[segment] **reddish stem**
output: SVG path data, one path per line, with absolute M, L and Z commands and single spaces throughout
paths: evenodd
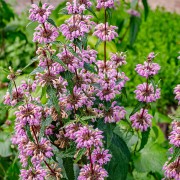
M 91 154 L 91 150 L 92 149 L 88 148 L 89 157 L 90 161 L 90 166 L 92 174 L 92 176 L 94 172 L 93 169 L 93 164 Z
M 106 37 L 106 32 L 107 28 L 106 24 L 107 20 L 107 16 L 106 9 L 104 9 L 104 16 L 105 30 L 105 35 Z M 106 39 L 104 42 L 104 64 L 106 70 Z

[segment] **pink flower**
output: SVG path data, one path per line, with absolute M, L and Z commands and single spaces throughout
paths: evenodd
M 138 130 L 145 131 L 151 126 L 151 119 L 153 118 L 149 113 L 148 115 L 148 110 L 146 109 L 141 109 L 140 112 L 137 112 L 130 117 L 130 121 L 132 122 L 132 127 L 133 127 Z
M 79 129 L 81 126 L 80 124 L 70 123 L 72 124 L 70 124 L 65 127 L 65 131 L 66 131 L 65 137 L 67 137 L 72 140 L 75 140 L 76 138 L 75 134 Z
M 37 126 L 40 125 L 41 120 L 42 116 L 42 107 L 34 105 L 35 104 L 26 104 L 28 105 L 20 106 L 19 105 L 19 109 L 20 110 L 15 112 L 16 116 L 16 119 L 20 121 L 26 125 L 26 123 L 30 123 L 28 124 Z
M 67 7 L 68 14 L 82 14 L 85 9 L 86 9 L 85 4 L 81 4 L 77 1 L 79 0 L 73 0 L 71 4 L 71 2 L 67 2 L 66 5 L 66 9 Z
M 128 11 L 127 9 L 127 13 L 131 15 L 136 17 L 140 17 L 140 13 L 137 11 L 133 9 L 129 9 Z
M 147 78 L 151 76 L 156 75 L 160 69 L 160 66 L 156 63 L 146 62 L 145 60 L 144 65 L 140 64 L 137 65 L 135 69 L 139 75 Z
M 114 6 L 114 0 L 97 0 L 97 4 L 96 8 L 100 9 L 103 8 L 113 8 Z
M 90 64 L 95 63 L 96 62 L 97 54 L 98 52 L 92 49 L 91 50 L 89 46 L 88 45 L 87 50 L 82 50 L 82 60 L 87 63 Z
M 144 102 L 153 102 L 160 98 L 160 90 L 161 89 L 157 88 L 155 93 L 154 88 L 152 84 L 143 83 L 143 84 L 138 85 L 136 90 L 134 92 L 136 93 L 136 97 L 139 101 Z
M 112 123 L 117 122 L 123 119 L 124 118 L 125 118 L 126 111 L 125 111 L 124 107 L 118 106 L 117 107 L 115 100 L 113 103 L 112 101 L 111 108 L 109 110 L 104 112 L 104 119 L 105 123 Z
M 46 43 L 50 43 L 56 40 L 56 39 L 59 35 L 58 29 L 50 24 L 51 23 L 44 23 L 44 27 L 42 24 L 38 25 L 39 26 L 35 28 L 36 32 L 34 32 L 34 36 L 33 41 L 36 42 L 40 43 L 41 44 Z
M 127 64 L 126 59 L 126 55 L 122 52 L 120 53 L 111 53 L 110 56 L 110 60 L 114 62 L 116 65 L 117 66 L 121 66 Z
M 99 165 L 97 164 L 93 164 L 93 175 L 91 169 L 91 165 L 89 164 L 85 165 L 84 165 L 82 169 L 81 167 L 80 173 L 78 177 L 78 180 L 91 180 L 89 179 L 98 180 L 104 180 L 106 176 L 107 178 L 108 176 L 108 174 L 106 170 Z
M 4 104 L 6 104 L 10 106 L 14 106 L 19 102 L 21 102 L 24 98 L 24 89 L 20 87 L 18 87 L 16 92 L 16 89 L 14 89 L 12 90 L 12 94 L 11 96 L 9 92 L 6 92 L 6 95 L 4 97 Z
M 179 169 L 180 165 L 180 157 L 178 157 L 175 161 L 170 163 L 169 165 L 168 162 L 166 162 L 163 168 L 163 169 L 165 172 L 165 176 L 170 179 L 179 180 L 180 180 L 180 173 Z
M 62 51 L 62 52 L 57 54 L 58 58 L 66 65 L 67 65 L 68 70 L 74 73 L 75 73 L 76 69 L 81 68 L 84 66 L 84 62 L 76 57 L 71 53 L 65 49 Z
M 174 94 L 176 95 L 175 98 L 176 99 L 178 100 L 178 104 L 180 104 L 180 85 L 177 85 L 174 89 Z
M 93 150 L 92 155 L 92 160 L 93 164 L 97 163 L 102 166 L 103 165 L 108 163 L 106 162 L 109 162 L 112 156 L 112 155 L 107 153 L 109 153 L 109 150 L 100 149 L 99 146 L 98 148 Z
M 100 146 L 100 148 L 103 144 L 102 143 L 102 138 L 103 138 L 102 134 L 103 132 L 97 129 L 92 129 L 92 127 L 82 126 L 84 127 L 79 127 L 79 130 L 75 132 L 75 136 L 76 138 L 75 142 L 77 143 L 77 148 L 87 148 L 96 147 Z
M 172 131 L 170 132 L 169 141 L 170 139 L 170 144 L 172 144 L 177 147 L 180 147 L 180 122 L 176 121 L 173 121 L 172 124 Z
M 73 15 L 71 18 L 65 21 L 65 24 L 63 24 L 60 26 L 60 30 L 62 33 L 66 38 L 66 39 L 71 40 L 75 40 L 73 39 L 86 35 L 84 34 L 89 32 L 91 28 L 94 23 L 89 20 L 89 19 L 93 17 L 92 16 L 88 16 L 82 15 L 84 16 L 77 15 Z
M 37 167 L 32 167 L 28 170 L 24 169 L 21 170 L 21 174 L 20 175 L 22 179 L 23 180 L 31 180 L 29 179 L 36 180 L 44 180 L 46 175 L 46 170 L 45 170 L 39 165 L 35 166 Z
M 114 38 L 118 36 L 119 35 L 115 32 L 115 28 L 116 29 L 118 28 L 115 26 L 110 25 L 109 27 L 108 23 L 107 21 L 106 25 L 102 23 L 101 23 L 97 25 L 96 24 L 95 30 L 93 34 L 94 35 L 96 36 L 103 41 L 110 41 L 114 39 L 116 39 Z
M 33 7 L 29 10 L 30 16 L 29 14 L 29 19 L 33 21 L 38 21 L 40 23 L 45 23 L 45 22 L 48 18 L 50 16 L 51 12 L 54 8 L 53 6 L 46 3 L 45 3 L 41 6 L 43 7 L 39 7 L 35 4 L 32 4 L 31 7 Z

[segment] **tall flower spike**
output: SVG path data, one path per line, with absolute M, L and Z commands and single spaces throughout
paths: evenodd
M 42 7 L 37 6 L 36 4 L 32 4 L 31 7 L 33 7 L 29 10 L 30 16 L 29 14 L 29 19 L 33 21 L 38 21 L 38 23 L 45 23 L 45 22 L 48 18 L 50 16 L 51 12 L 54 8 L 53 6 L 46 3 L 45 2 L 42 6 Z

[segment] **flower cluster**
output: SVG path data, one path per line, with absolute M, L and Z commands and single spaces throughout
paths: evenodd
M 163 169 L 165 172 L 165 176 L 168 178 L 178 180 L 180 179 L 180 173 L 179 169 L 180 165 L 180 156 L 178 155 L 174 161 L 172 161 L 172 157 L 169 158 L 169 161 L 168 161 L 164 164 Z M 172 128 L 172 129 L 169 135 L 169 140 L 171 145 L 173 145 L 170 149 L 171 154 L 176 153 L 175 150 L 179 150 L 180 146 L 180 122 L 175 119 L 174 120 L 171 124 Z M 175 99 L 179 100 L 178 96 L 179 90 L 180 85 L 177 85 L 174 90 L 175 95 L 176 93 Z M 179 105 L 179 102 L 178 103 Z
M 148 103 L 154 102 L 158 99 L 160 98 L 160 89 L 156 87 L 154 87 L 152 83 L 149 83 L 150 78 L 156 74 L 157 74 L 160 69 L 160 67 L 157 63 L 153 63 L 153 58 L 154 60 L 155 56 L 153 52 L 149 54 L 147 58 L 147 61 L 144 62 L 144 64 L 138 64 L 135 69 L 139 75 L 146 78 L 146 82 L 137 86 L 137 89 L 134 91 L 136 95 L 136 99 L 139 101 L 147 104 Z M 140 112 L 137 112 L 131 116 L 130 115 L 130 119 L 134 128 L 142 131 L 146 131 L 151 125 L 151 119 L 153 118 L 149 113 L 148 115 L 148 111 L 146 108 L 146 104 L 145 107 L 141 109 L 140 108 Z
M 102 141 L 103 137 L 102 134 L 103 132 L 97 129 L 93 129 L 93 127 L 91 126 L 80 126 L 77 124 L 71 124 L 66 127 L 66 132 L 65 136 L 70 138 L 74 140 L 78 149 L 84 148 L 88 150 L 87 151 L 86 155 L 90 162 L 89 164 L 85 165 L 81 168 L 78 180 L 92 179 L 93 178 L 100 180 L 103 179 L 108 176 L 108 175 L 107 171 L 103 168 L 103 165 L 110 161 L 111 156 L 108 152 L 108 150 L 104 150 Z
M 22 179 L 46 179 L 52 176 L 59 180 L 62 177 L 61 170 L 54 161 L 54 153 L 59 150 L 63 152 L 69 149 L 74 149 L 74 158 L 80 150 L 84 150 L 83 156 L 86 160 L 77 165 L 81 167 L 78 180 L 93 179 L 102 180 L 109 176 L 104 167 L 110 160 L 112 156 L 104 146 L 103 131 L 99 130 L 95 121 L 99 118 L 106 126 L 106 123 L 116 123 L 125 118 L 126 112 L 124 107 L 117 101 L 117 96 L 121 94 L 126 83 L 129 79 L 122 70 L 121 67 L 126 64 L 126 56 L 124 52 L 119 52 L 107 54 L 106 49 L 106 42 L 115 39 L 118 35 L 115 31 L 117 27 L 108 24 L 107 18 L 108 8 L 114 8 L 114 0 L 101 1 L 97 0 L 97 9 L 105 9 L 105 23 L 95 24 L 91 15 L 85 15 L 84 11 L 92 6 L 91 0 L 73 0 L 66 3 L 66 11 L 69 17 L 60 27 L 56 26 L 53 20 L 49 18 L 54 7 L 46 3 L 37 5 L 33 4 L 30 13 L 29 20 L 36 21 L 40 24 L 35 29 L 33 40 L 37 45 L 36 53 L 38 62 L 37 67 L 31 74 L 33 78 L 27 82 L 23 81 L 20 86 L 16 86 L 15 75 L 12 73 L 8 76 L 12 83 L 14 88 L 5 95 L 4 103 L 11 106 L 17 105 L 15 128 L 15 133 L 11 141 L 18 146 L 19 154 L 19 158 L 23 168 L 20 175 Z M 92 34 L 96 36 L 104 43 L 104 60 L 97 60 L 98 52 L 87 45 L 87 34 L 93 30 Z M 66 40 L 66 44 L 55 40 L 59 37 L 59 30 Z M 33 98 L 37 91 L 38 97 Z M 89 120 L 83 120 L 83 116 Z

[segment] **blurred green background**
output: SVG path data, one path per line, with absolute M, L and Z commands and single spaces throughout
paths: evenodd
M 173 88 L 180 83 L 179 74 L 179 62 L 178 58 L 180 49 L 180 27 L 179 29 L 180 14 L 165 11 L 167 9 L 157 8 L 153 10 L 144 1 L 138 5 L 134 2 L 136 1 L 128 2 L 121 0 L 119 5 L 118 0 L 116 9 L 112 13 L 112 18 L 110 19 L 110 23 L 119 27 L 118 32 L 119 36 L 114 42 L 108 43 L 108 53 L 112 52 L 121 51 L 126 52 L 127 58 L 127 65 L 122 69 L 131 80 L 126 83 L 127 99 L 122 99 L 122 103 L 128 110 L 138 103 L 137 102 L 133 92 L 138 84 L 143 82 L 144 79 L 138 76 L 134 69 L 137 63 L 143 63 L 149 53 L 153 51 L 157 54 L 155 61 L 160 64 L 161 68 L 160 72 L 155 79 L 161 88 L 161 97 L 156 104 L 157 110 L 155 115 L 155 119 L 161 129 L 160 131 L 161 137 L 159 141 L 164 144 L 164 148 L 168 149 L 166 138 L 168 133 L 169 123 L 172 121 L 168 118 L 168 114 L 173 114 L 178 113 L 177 107 L 177 103 L 174 99 Z M 10 65 L 16 70 L 25 67 L 35 55 L 36 44 L 32 43 L 33 31 L 37 24 L 35 23 L 29 24 L 28 15 L 28 7 L 30 7 L 31 1 L 17 5 L 15 0 L 9 0 L 7 4 L 4 0 L 0 0 L 0 101 L 2 102 L 7 89 L 8 83 L 6 70 Z M 0 105 L 0 179 L 7 179 L 14 180 L 18 179 L 20 164 L 18 161 L 18 156 L 17 149 L 11 143 L 10 139 L 13 132 L 14 121 L 15 119 L 14 113 L 11 109 L 7 111 L 2 103 Z M 54 2 L 57 6 L 51 17 L 56 23 L 58 25 L 62 24 L 68 16 L 57 13 L 66 5 L 55 1 Z M 138 10 L 142 16 L 139 17 L 133 17 L 126 12 L 129 8 Z M 37 64 L 32 64 L 32 66 L 27 69 L 24 74 L 17 79 L 19 83 Z M 91 35 L 88 40 L 90 46 L 95 47 L 97 39 Z M 134 174 L 135 179 L 148 179 L 148 176 L 144 177 L 143 173 L 140 175 Z M 98 47 L 99 54 L 98 59 L 102 57 L 103 53 L 101 43 Z M 96 13 L 99 19 L 103 16 L 100 11 Z M 148 170 L 144 173 L 149 173 Z

